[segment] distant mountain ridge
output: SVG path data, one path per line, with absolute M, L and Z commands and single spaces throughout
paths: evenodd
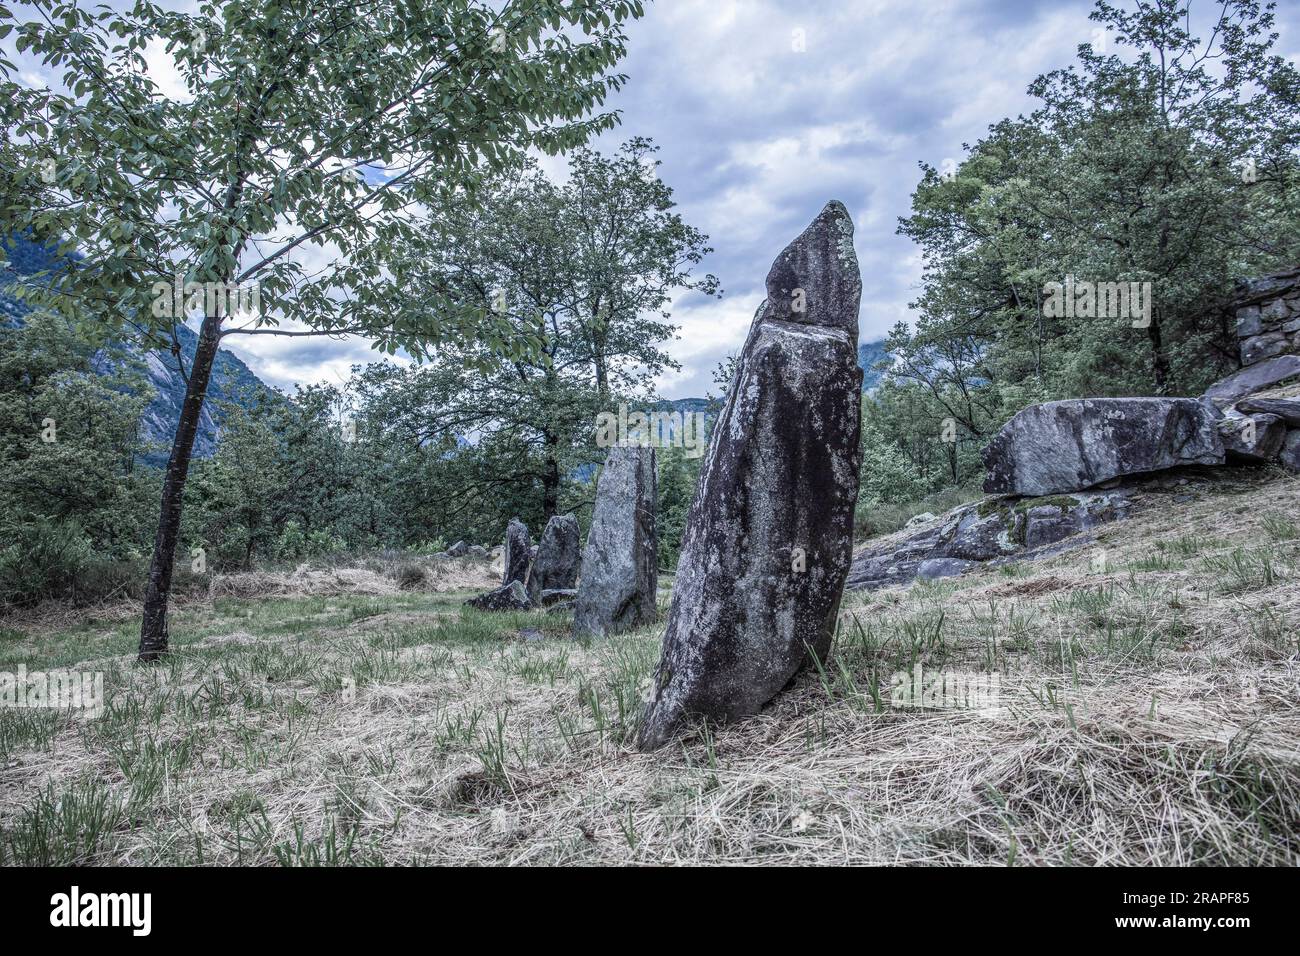
M 862 343 L 858 347 L 858 364 L 863 370 L 864 374 L 862 387 L 864 392 L 869 392 L 875 389 L 881 382 L 885 374 L 885 370 L 874 368 L 877 364 L 890 361 L 891 356 L 885 349 L 885 339 Z
M 185 379 L 177 365 L 177 357 L 165 351 L 128 349 L 141 358 L 154 395 L 142 416 L 142 436 L 145 441 L 160 446 L 161 451 L 147 457 L 151 463 L 162 463 L 170 449 L 186 389 Z M 247 407 L 253 397 L 274 394 L 237 356 L 225 349 L 220 349 L 215 361 L 194 446 L 194 455 L 207 458 L 215 452 L 224 416 L 223 403 Z M 14 296 L 10 288 L 14 275 L 31 275 L 57 266 L 60 258 L 54 248 L 19 237 L 4 240 L 4 251 L 9 260 L 0 274 L 0 325 L 21 325 L 32 308 Z M 185 366 L 189 367 L 198 343 L 198 335 L 186 325 L 179 325 L 176 331 Z

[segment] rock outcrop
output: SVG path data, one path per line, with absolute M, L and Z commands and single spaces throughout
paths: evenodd
M 1164 398 L 1111 398 L 1057 401 L 1028 407 L 1015 415 L 981 453 L 988 473 L 983 487 L 987 493 L 1029 496 L 1057 494 L 1089 488 L 1114 478 L 1187 465 L 1222 465 L 1225 453 L 1213 415 L 1202 403 L 1192 399 Z
M 1125 517 L 1129 509 L 1128 491 L 1100 494 L 1085 489 L 1134 484 L 1126 479 L 1181 466 L 1278 463 L 1294 473 L 1300 473 L 1300 402 L 1291 386 L 1270 395 L 1259 395 L 1300 375 L 1300 275 L 1300 268 L 1241 283 L 1235 307 L 1243 368 L 1210 387 L 1201 398 L 1126 398 L 1059 401 L 1028 407 L 1012 418 L 982 452 L 987 471 L 984 491 L 1007 497 L 957 509 L 937 524 L 925 523 L 914 533 L 866 548 L 855 557 L 849 587 L 874 588 L 915 580 L 955 576 L 982 565 L 1032 559 L 1086 542 L 1086 531 L 1099 524 Z M 923 515 L 908 522 L 908 530 L 931 516 Z
M 1205 397 L 1221 405 L 1227 405 L 1296 377 L 1300 377 L 1300 355 L 1282 355 L 1244 368 L 1212 385 L 1205 393 Z
M 1217 425 L 1227 456 L 1235 460 L 1250 462 L 1265 462 L 1276 457 L 1282 446 L 1287 433 L 1286 424 L 1281 417 L 1269 414 L 1256 414 L 1229 417 L 1219 421 Z
M 1057 544 L 1099 526 L 1128 517 L 1132 500 L 1126 488 L 1107 492 L 1093 492 L 1023 499 L 991 499 L 957 508 L 939 521 L 900 540 L 867 547 L 854 558 L 847 585 L 851 589 L 872 590 L 909 581 L 954 576 L 975 568 L 1048 555 L 1063 549 Z
M 534 604 L 541 603 L 542 591 L 560 589 L 574 589 L 578 578 L 580 558 L 580 533 L 577 518 L 571 514 L 552 516 L 545 527 L 536 547 L 536 554 L 528 574 L 527 588 L 530 599 Z
M 853 511 L 858 490 L 861 369 L 857 365 L 857 319 L 861 285 L 847 209 L 833 201 L 776 260 L 766 278 L 767 297 L 757 312 L 737 364 L 725 406 L 716 423 L 686 524 L 662 653 L 637 741 L 643 750 L 663 746 L 688 720 L 730 720 L 758 713 L 813 655 L 823 658 L 829 650 L 851 555 Z
M 574 635 L 605 636 L 652 623 L 657 619 L 657 543 L 655 519 L 657 500 L 654 448 L 615 447 L 610 450 L 598 483 L 592 523 L 581 561 L 581 575 L 574 610 Z
M 508 525 L 505 540 L 505 553 L 502 585 L 508 585 L 515 580 L 523 584 L 527 579 L 530 559 L 531 539 L 526 525 L 516 517 L 511 519 Z

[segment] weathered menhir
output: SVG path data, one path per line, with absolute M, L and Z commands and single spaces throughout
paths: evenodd
M 657 615 L 656 598 L 658 569 L 657 560 L 655 449 L 649 447 L 611 447 L 598 482 L 592 522 L 581 561 L 581 574 L 574 610 L 574 636 L 608 636 L 656 622 Z
M 537 606 L 543 606 L 542 592 L 574 589 L 579 575 L 580 555 L 580 534 L 578 520 L 573 514 L 552 516 L 546 525 L 539 540 L 536 556 L 528 572 L 527 589 L 530 601 Z
M 774 263 L 766 279 L 767 298 L 758 310 L 738 362 L 723 411 L 715 425 L 686 526 L 661 658 L 639 733 L 638 746 L 648 750 L 665 744 L 688 720 L 729 720 L 757 713 L 815 655 L 822 659 L 829 652 L 851 554 L 853 511 L 858 492 L 861 371 L 857 363 L 858 310 L 861 288 L 850 217 L 842 204 L 832 201 Z

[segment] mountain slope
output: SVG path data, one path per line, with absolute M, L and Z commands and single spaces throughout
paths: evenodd
M 159 464 L 169 450 L 187 386 L 175 356 L 165 351 L 132 349 L 143 361 L 154 395 L 142 418 L 142 438 L 160 448 L 145 460 Z M 233 353 L 221 348 L 215 361 L 194 450 L 196 457 L 209 457 L 215 450 L 224 414 L 221 406 L 228 403 L 246 407 L 254 396 L 271 394 L 271 390 Z M 53 248 L 19 237 L 4 241 L 4 251 L 9 260 L 0 274 L 0 324 L 20 325 L 32 308 L 14 296 L 10 287 L 17 276 L 34 274 L 58 265 L 59 257 Z M 197 333 L 182 324 L 177 330 L 184 368 L 188 369 L 198 343 Z
M 874 367 L 879 363 L 888 362 L 892 356 L 885 350 L 885 339 L 875 341 L 860 343 L 858 349 L 858 364 L 863 369 L 864 375 L 862 388 L 864 392 L 869 392 L 878 386 L 884 376 L 884 370 Z

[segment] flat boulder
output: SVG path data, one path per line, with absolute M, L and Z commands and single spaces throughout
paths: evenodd
M 1065 493 L 1089 488 L 1115 478 L 1188 465 L 1221 465 L 1224 461 L 1224 450 L 1214 418 L 1204 404 L 1192 398 L 1113 398 L 1057 401 L 1031 406 L 1016 414 L 981 452 L 988 473 L 983 487 L 987 493 L 1038 496 Z
M 1250 415 L 1272 415 L 1281 418 L 1286 424 L 1288 428 L 1300 428 L 1300 400 L 1294 399 L 1282 399 L 1249 397 L 1238 402 L 1235 407 L 1237 411 Z
M 656 622 L 657 618 L 657 542 L 655 517 L 657 508 L 655 449 L 647 447 L 615 447 L 610 450 L 598 482 L 591 526 L 581 562 L 581 573 L 574 611 L 574 635 L 606 636 Z
M 760 305 L 736 366 L 723 411 L 716 422 L 687 519 L 661 657 L 637 739 L 642 750 L 661 747 L 688 723 L 701 719 L 729 721 L 758 713 L 804 665 L 829 653 L 851 556 L 854 505 L 859 488 L 861 372 L 857 364 L 857 321 L 861 284 L 852 241 L 853 225 L 843 204 L 832 202 L 779 256 L 766 277 L 767 299 Z
M 1300 355 L 1288 354 L 1274 357 L 1242 369 L 1212 385 L 1205 393 L 1205 397 L 1224 403 L 1235 402 L 1249 395 L 1272 387 L 1286 380 L 1300 375 Z
M 466 601 L 465 605 L 480 610 L 499 611 L 530 610 L 533 606 L 529 600 L 523 582 L 513 581 L 505 585 Z
M 566 590 L 576 588 L 581 554 L 580 547 L 580 532 L 577 518 L 570 514 L 552 516 L 543 530 L 528 574 L 527 587 L 530 599 L 535 603 L 540 603 L 543 592 L 550 590 Z

